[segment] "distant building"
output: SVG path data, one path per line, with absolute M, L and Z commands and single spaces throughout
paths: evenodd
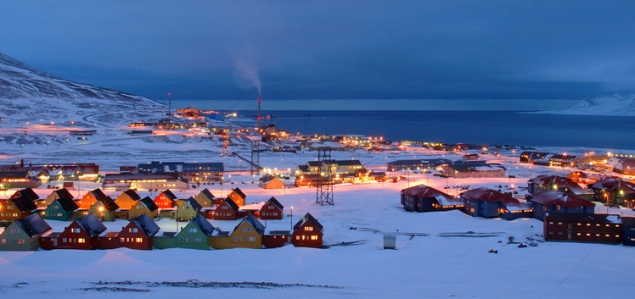
M 533 178 L 528 181 L 528 193 L 534 195 L 549 191 L 556 191 L 575 195 L 586 200 L 593 200 L 594 196 L 593 190 L 583 188 L 572 180 L 568 178 L 554 175 L 540 175 L 534 178 Z
M 461 194 L 461 198 L 465 205 L 464 210 L 465 213 L 476 217 L 487 217 L 485 218 L 500 217 L 509 220 L 523 217 L 524 218 L 529 218 L 533 217 L 533 209 L 530 204 L 521 202 L 508 193 L 503 193 L 482 187 L 467 191 Z
M 459 160 L 442 166 L 445 173 L 451 177 L 458 178 L 500 178 L 505 177 L 505 173 L 506 169 L 502 164 L 491 164 L 484 161 L 467 161 Z
M 139 164 L 137 171 L 141 174 L 153 174 L 176 173 L 185 180 L 189 182 L 220 182 L 222 179 L 224 171 L 224 167 L 223 163 L 196 163 L 174 162 L 163 162 L 154 161 L 144 164 Z
M 401 190 L 401 203 L 407 211 L 425 212 L 436 211 L 444 211 L 463 208 L 464 204 L 461 199 L 457 199 L 452 196 L 431 187 L 424 185 L 419 185 Z
M 619 215 L 593 214 L 550 213 L 546 213 L 544 223 L 544 237 L 546 241 L 561 241 L 584 242 L 598 243 L 619 244 L 623 242 L 623 230 L 621 221 Z
M 387 171 L 392 172 L 397 171 L 412 170 L 412 171 L 416 170 L 420 170 L 433 169 L 441 165 L 448 164 L 453 161 L 446 159 L 412 159 L 410 160 L 400 160 L 392 161 L 387 163 Z
M 182 190 L 188 188 L 189 184 L 175 173 L 149 174 L 120 174 L 116 173 L 114 174 L 105 174 L 102 185 L 103 189 L 114 189 L 118 190 L 137 189 L 155 190 L 169 188 Z
M 594 200 L 610 205 L 614 205 L 625 206 L 631 208 L 635 208 L 635 184 L 616 178 L 610 178 L 598 181 L 590 185 L 589 189 L 593 190 L 594 194 Z
M 548 191 L 535 195 L 531 200 L 531 204 L 534 210 L 534 218 L 543 221 L 546 213 L 567 213 L 590 214 L 594 213 L 595 204 L 587 200 L 581 198 L 576 195 L 553 191 Z

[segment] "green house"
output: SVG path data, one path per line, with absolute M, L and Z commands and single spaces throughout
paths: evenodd
M 108 198 L 107 200 L 101 201 L 97 201 L 92 205 L 87 213 L 95 215 L 100 221 L 114 221 L 116 216 L 116 212 L 119 208 L 117 204 L 112 199 Z
M 184 248 L 204 250 L 209 250 L 209 238 L 216 228 L 209 223 L 202 215 L 198 214 L 186 225 L 179 232 L 165 232 L 159 236 L 155 235 L 153 241 L 153 245 L 156 249 L 179 248 Z
M 44 213 L 44 219 L 54 220 L 65 221 L 69 220 L 73 218 L 74 211 L 78 209 L 78 206 L 72 198 L 68 197 L 60 197 L 49 204 L 46 209 Z
M 42 235 L 51 231 L 51 227 L 37 214 L 32 214 L 14 221 L 0 234 L 0 251 L 34 251 L 39 249 L 39 240 Z

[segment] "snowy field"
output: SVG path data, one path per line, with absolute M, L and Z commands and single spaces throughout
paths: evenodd
M 525 186 L 529 177 L 545 173 L 567 174 L 572 169 L 558 169 L 518 164 L 518 153 L 506 152 L 500 157 L 485 155 L 487 160 L 503 163 L 516 178 L 484 179 L 447 179 L 431 175 L 397 172 L 389 175 L 409 177 L 399 182 L 336 186 L 334 193 L 335 206 L 320 206 L 315 203 L 316 190 L 311 188 L 288 188 L 284 190 L 264 190 L 251 183 L 254 179 L 247 171 L 248 164 L 235 157 L 220 156 L 221 147 L 218 141 L 195 136 L 131 137 L 119 131 L 100 127 L 99 134 L 84 140 L 73 139 L 68 141 L 44 133 L 39 138 L 59 141 L 50 143 L 3 143 L 0 147 L 0 164 L 11 164 L 23 159 L 28 163 L 46 163 L 95 162 L 106 172 L 115 172 L 120 165 L 133 165 L 151 161 L 224 162 L 226 170 L 225 179 L 234 183 L 201 187 L 174 193 L 180 198 L 196 195 L 202 187 L 207 187 L 217 196 L 226 196 L 230 188 L 239 187 L 247 194 L 247 203 L 261 202 L 274 195 L 285 207 L 286 218 L 267 222 L 267 230 L 287 229 L 308 211 L 324 225 L 324 244 L 354 242 L 358 245 L 331 247 L 327 249 L 294 248 L 291 244 L 282 248 L 261 250 L 239 249 L 202 251 L 181 249 L 138 251 L 125 249 L 89 251 L 60 250 L 29 252 L 0 252 L 0 292 L 4 298 L 45 296 L 49 298 L 105 298 L 115 296 L 139 298 L 160 298 L 180 296 L 286 298 L 385 298 L 394 296 L 408 298 L 506 298 L 510 297 L 531 298 L 629 297 L 635 275 L 635 248 L 616 245 L 542 242 L 542 222 L 534 219 L 507 220 L 474 218 L 457 211 L 432 213 L 409 213 L 400 206 L 400 189 L 419 184 L 427 184 L 453 195 L 458 194 L 461 186 L 501 186 L 504 191 L 511 191 L 511 186 Z M 458 160 L 461 156 L 421 149 L 411 149 L 402 151 L 371 153 L 363 151 L 333 152 L 333 159 L 358 159 L 370 169 L 384 171 L 385 162 L 400 159 L 444 157 Z M 285 173 L 317 157 L 315 152 L 262 153 L 261 166 Z M 397 234 L 397 250 L 383 250 L 383 232 Z M 248 158 L 250 148 L 236 139 L 231 149 Z M 172 220 L 163 219 L 158 222 L 162 231 L 175 231 L 177 223 Z M 230 231 L 239 221 L 212 221 L 213 225 Z M 518 244 L 508 244 L 509 236 L 519 243 L 537 239 L 537 245 L 519 249 Z M 119 231 L 128 221 L 119 220 L 104 224 L 112 231 Z M 55 231 L 61 231 L 69 222 L 48 221 Z M 549 149 L 576 154 L 588 149 Z M 81 183 L 82 193 L 100 186 Z M 468 231 L 489 234 L 485 237 L 465 236 Z M 50 192 L 44 186 L 36 191 L 43 197 Z M 628 214 L 633 211 L 613 209 L 612 213 Z M 604 206 L 598 205 L 597 212 L 607 212 Z M 12 191 L 0 193 L 3 198 L 11 195 Z M 156 195 L 141 190 L 140 195 Z M 118 193 L 106 192 L 115 198 Z M 293 205 L 293 220 L 289 213 Z

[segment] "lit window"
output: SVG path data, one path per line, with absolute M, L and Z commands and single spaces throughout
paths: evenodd
M 78 243 L 85 243 L 85 238 L 78 238 Z

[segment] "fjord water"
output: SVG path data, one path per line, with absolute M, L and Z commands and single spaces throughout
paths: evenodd
M 354 134 L 370 136 L 381 136 L 390 141 L 407 140 L 428 141 L 450 143 L 502 144 L 524 146 L 543 146 L 582 147 L 629 150 L 635 148 L 635 117 L 623 116 L 593 116 L 546 114 L 540 114 L 523 111 L 268 111 L 261 114 L 271 116 L 263 124 L 273 123 L 280 129 L 293 133 L 334 135 L 339 134 Z M 255 117 L 257 111 L 242 111 L 238 114 L 248 117 Z

